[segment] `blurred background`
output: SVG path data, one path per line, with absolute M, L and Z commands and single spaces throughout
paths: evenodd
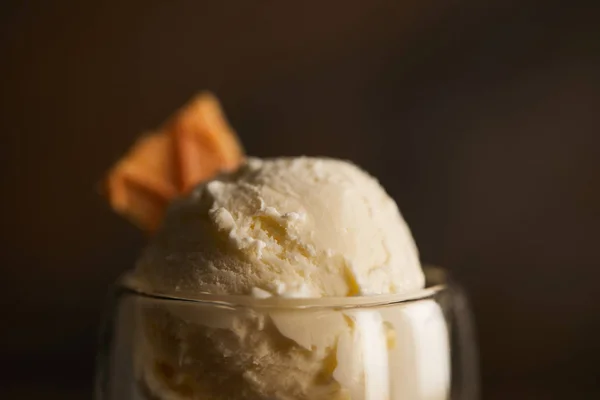
M 233 125 L 252 155 L 326 155 L 351 159 L 378 177 L 397 201 L 413 231 L 425 262 L 447 266 L 464 285 L 472 298 L 479 333 L 484 399 L 600 399 L 597 379 L 600 374 L 600 233 L 600 8 L 592 2 L 534 1 L 391 1 L 387 0 L 170 2 L 154 0 L 121 2 L 41 1 L 3 1 L 0 7 L 0 158 L 3 189 L 1 199 L 0 298 L 2 306 L 0 398 L 80 399 L 90 397 L 97 326 L 108 285 L 133 262 L 144 241 L 141 233 L 113 214 L 95 191 L 96 182 L 141 132 L 155 127 L 200 89 L 212 89 L 221 99 Z

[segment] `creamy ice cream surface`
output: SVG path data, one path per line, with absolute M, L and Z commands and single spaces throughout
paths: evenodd
M 412 292 L 424 287 L 424 278 L 415 244 L 396 204 L 375 179 L 351 163 L 334 159 L 302 157 L 298 158 L 250 159 L 238 170 L 199 185 L 186 196 L 172 203 L 163 224 L 137 264 L 134 279 L 154 292 L 183 297 L 199 293 L 247 295 L 257 297 L 338 297 Z M 195 304 L 141 307 L 140 338 L 137 342 L 137 370 L 147 389 L 161 399 L 306 399 L 387 400 L 391 398 L 443 399 L 447 389 L 447 356 L 418 358 L 418 348 L 447 347 L 447 338 L 441 311 L 432 300 L 427 305 L 415 305 L 389 315 L 375 310 L 336 311 L 332 310 L 222 310 Z M 398 386 L 390 376 L 389 364 L 402 371 L 426 370 L 423 382 L 405 381 Z M 424 320 L 440 325 L 424 345 L 413 333 Z M 438 380 L 432 388 L 427 377 L 427 370 L 436 371 L 430 378 Z M 433 395 L 418 397 L 425 386 Z
M 375 179 L 351 163 L 334 159 L 301 157 L 301 158 L 251 159 L 237 171 L 199 185 L 187 196 L 173 203 L 162 226 L 138 263 L 135 276 L 155 291 L 170 294 L 198 293 L 241 294 L 263 297 L 276 296 L 299 297 L 348 296 L 396 293 L 404 293 L 422 288 L 424 281 L 417 250 L 409 230 L 394 202 Z

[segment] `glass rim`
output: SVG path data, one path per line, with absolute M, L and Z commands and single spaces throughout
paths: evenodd
M 429 299 L 439 293 L 448 289 L 449 283 L 447 271 L 441 268 L 432 266 L 423 266 L 427 284 L 424 288 L 406 293 L 383 294 L 341 297 L 337 296 L 314 298 L 291 298 L 276 296 L 265 298 L 258 298 L 248 295 L 241 295 L 198 293 L 191 296 L 182 296 L 149 290 L 134 279 L 132 271 L 127 272 L 118 279 L 116 285 L 117 289 L 130 295 L 161 301 L 174 302 L 232 308 L 258 308 L 295 309 L 318 308 L 344 309 L 353 308 L 367 308 L 414 302 Z

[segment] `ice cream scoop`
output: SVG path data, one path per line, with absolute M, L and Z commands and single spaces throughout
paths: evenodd
M 375 179 L 351 163 L 333 159 L 301 157 L 262 160 L 251 158 L 237 171 L 200 184 L 186 196 L 172 203 L 164 222 L 139 261 L 134 276 L 140 285 L 162 294 L 191 297 L 198 293 L 246 295 L 261 298 L 274 297 L 339 297 L 411 292 L 423 288 L 424 278 L 413 239 L 395 203 Z M 409 333 L 421 314 L 413 306 L 399 323 L 390 318 L 387 323 L 379 312 L 333 313 L 275 311 L 262 314 L 233 312 L 227 318 L 222 311 L 216 318 L 175 310 L 144 310 L 146 329 L 142 340 L 140 370 L 156 392 L 172 393 L 172 379 L 166 379 L 164 371 L 171 371 L 179 381 L 188 382 L 191 392 L 215 398 L 226 393 L 236 399 L 387 399 L 389 350 L 387 338 L 394 325 Z M 408 342 L 412 352 L 417 351 L 418 336 Z M 402 367 L 423 365 L 416 357 Z M 420 386 L 406 382 L 399 391 L 405 390 Z M 445 332 L 436 337 L 444 343 Z M 433 314 L 443 324 L 443 315 Z M 203 362 L 185 364 L 186 359 Z
M 135 275 L 156 291 L 183 295 L 196 292 L 251 295 L 259 297 L 279 296 L 297 297 L 349 296 L 406 292 L 423 287 L 424 279 L 413 239 L 396 205 L 375 179 L 351 163 L 333 159 L 300 157 L 261 160 L 252 158 L 237 171 L 198 185 L 189 195 L 173 203 L 162 226 L 138 263 Z

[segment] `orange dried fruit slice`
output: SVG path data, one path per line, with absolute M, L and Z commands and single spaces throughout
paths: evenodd
M 222 172 L 235 170 L 243 161 L 244 153 L 237 135 L 229 125 L 215 96 L 204 91 L 181 109 L 157 132 L 141 137 L 121 160 L 116 163 L 109 173 L 105 181 L 105 192 L 113 209 L 147 232 L 153 232 L 159 227 L 167 207 L 171 200 L 185 193 L 199 183 L 210 179 Z
M 222 171 L 231 171 L 238 167 L 243 158 L 243 151 L 237 136 L 226 120 L 219 103 L 215 96 L 209 93 L 203 93 L 178 113 L 168 125 L 167 129 L 174 141 L 179 175 L 179 190 L 185 193 L 200 182 L 207 180 Z

